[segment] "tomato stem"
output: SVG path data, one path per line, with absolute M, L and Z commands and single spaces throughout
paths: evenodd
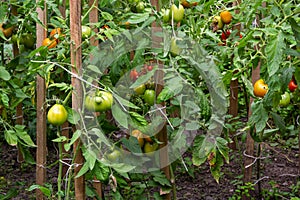
M 70 90 L 68 94 L 62 103 L 64 106 L 66 105 L 72 94 L 72 90 Z
M 58 178 L 57 182 L 58 192 L 58 200 L 61 200 L 62 193 L 61 189 L 62 175 L 62 166 L 63 168 L 62 159 L 63 159 L 62 152 L 62 142 L 60 142 L 58 143 L 59 153 L 59 165 Z M 60 131 L 58 128 L 57 135 L 59 138 L 60 136 Z

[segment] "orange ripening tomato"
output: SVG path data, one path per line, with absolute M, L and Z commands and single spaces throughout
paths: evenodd
M 258 97 L 264 97 L 265 95 L 268 91 L 268 86 L 269 85 L 265 84 L 264 80 L 260 79 L 259 80 L 255 82 L 254 87 L 254 95 Z
M 232 16 L 230 12 L 228 11 L 222 11 L 220 14 L 221 19 L 224 24 L 229 24 L 231 22 L 232 18 Z
M 45 38 L 42 43 L 42 46 L 47 46 L 49 50 L 50 49 L 56 47 L 57 43 L 56 39 L 50 40 L 52 39 L 46 38 Z
M 61 34 L 61 28 L 57 28 L 53 29 L 50 33 L 50 38 L 55 37 L 56 33 L 59 37 Z

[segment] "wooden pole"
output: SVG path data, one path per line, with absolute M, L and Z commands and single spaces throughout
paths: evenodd
M 244 160 L 244 167 L 245 165 L 244 173 L 243 182 L 246 183 L 251 181 L 252 175 L 252 164 L 254 161 L 254 159 L 246 156 Z M 245 150 L 246 155 L 252 156 L 253 158 L 254 154 L 254 141 L 250 134 L 251 129 L 247 134 L 246 143 L 246 152 Z M 257 67 L 252 69 L 252 84 L 254 84 L 260 77 L 260 71 L 261 61 L 259 61 Z M 252 104 L 254 99 L 252 98 L 250 98 L 248 117 L 248 119 L 249 119 L 252 113 L 251 108 L 251 104 Z M 244 195 L 242 197 L 243 200 L 248 200 L 251 198 Z M 258 24 L 259 22 L 259 16 L 256 16 L 256 20 Z M 258 45 L 253 48 L 256 50 L 260 49 Z M 266 5 L 264 2 L 262 6 L 265 7 Z
M 46 89 L 45 80 L 39 75 L 37 75 L 36 85 L 37 89 L 36 91 L 37 97 L 37 113 L 36 136 L 37 140 L 36 167 L 36 183 L 43 186 L 46 181 L 46 169 L 44 166 L 46 163 L 47 148 L 46 121 Z M 42 26 L 37 23 L 36 25 L 37 27 L 36 31 L 37 43 L 36 42 L 37 48 L 41 46 L 43 41 L 46 37 L 47 33 Z M 47 25 L 46 10 L 46 0 L 44 3 L 44 11 L 39 7 L 37 7 L 38 18 L 43 24 Z M 45 198 L 40 190 L 37 190 L 36 197 L 37 200 L 41 200 Z
M 161 143 L 162 142 L 159 146 L 160 150 L 159 154 L 160 158 L 160 165 L 162 166 L 162 170 L 165 174 L 167 179 L 170 180 L 171 178 L 170 167 L 169 163 L 168 148 L 167 150 L 168 140 L 166 124 L 164 124 L 163 128 L 159 131 L 158 135 L 158 139 Z M 163 80 L 163 78 L 164 74 L 162 70 L 158 70 L 156 74 L 155 75 L 155 80 Z M 160 10 L 159 5 L 159 0 L 151 0 L 151 3 L 156 9 L 158 11 Z M 156 87 L 156 95 L 157 95 L 161 92 L 163 88 L 163 84 L 157 84 Z M 152 28 L 155 33 L 155 29 L 157 29 L 162 28 L 155 22 L 152 23 Z M 163 195 L 163 198 L 167 200 L 171 200 L 171 195 L 172 194 L 168 193 Z M 159 39 L 153 35 L 152 38 L 154 40 L 154 44 L 159 42 L 155 40 Z M 159 64 L 159 68 L 162 69 L 164 65 Z
M 72 73 L 80 77 L 82 73 L 82 63 L 81 40 L 81 0 L 70 0 L 70 25 L 71 43 L 70 47 L 71 51 L 71 55 Z M 71 82 L 74 89 L 72 95 L 72 107 L 76 112 L 81 112 L 83 90 L 81 81 L 76 77 L 72 76 Z M 75 157 L 74 162 L 75 165 L 74 170 L 76 176 L 82 167 L 84 160 L 81 149 L 81 142 L 79 138 L 74 144 L 73 149 L 75 153 Z M 84 175 L 74 179 L 75 195 L 75 200 L 85 200 L 85 179 Z M 80 128 L 79 125 L 77 125 L 77 128 Z
M 22 125 L 23 123 L 23 114 L 22 103 L 21 102 L 18 106 L 17 104 L 16 111 L 16 124 Z M 19 49 L 17 44 L 15 43 L 13 43 L 13 53 L 14 57 L 17 57 L 19 54 Z M 19 162 L 23 162 L 24 160 L 24 158 L 22 153 L 18 147 L 18 152 L 17 161 Z M 13 5 L 11 7 L 11 13 L 15 16 L 17 16 L 18 12 L 17 14 L 17 7 Z
M 98 5 L 98 1 L 96 0 L 89 0 L 89 7 L 91 7 L 92 8 L 89 14 L 89 22 L 92 23 L 97 23 L 98 21 L 98 11 L 97 9 Z M 96 192 L 100 199 L 104 198 L 103 197 L 102 184 L 96 177 L 94 177 L 93 184 L 93 186 L 96 191 Z M 95 37 L 91 37 L 90 40 L 90 44 L 94 46 L 98 46 L 99 44 L 99 40 Z M 98 27 L 97 29 L 96 27 L 92 30 L 96 33 L 98 33 Z M 95 200 L 98 198 L 94 198 Z M 93 59 L 92 57 L 91 59 Z

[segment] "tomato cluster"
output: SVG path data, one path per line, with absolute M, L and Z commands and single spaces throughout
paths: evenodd
M 131 136 L 136 138 L 138 142 L 144 153 L 146 153 L 146 155 L 152 156 L 154 153 L 158 148 L 158 143 L 154 142 L 151 137 L 143 133 L 139 130 L 136 129 L 131 132 Z

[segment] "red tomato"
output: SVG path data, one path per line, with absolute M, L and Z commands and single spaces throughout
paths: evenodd
M 290 91 L 293 92 L 297 89 L 297 85 L 294 79 L 292 79 L 289 83 L 289 85 L 288 86 Z

